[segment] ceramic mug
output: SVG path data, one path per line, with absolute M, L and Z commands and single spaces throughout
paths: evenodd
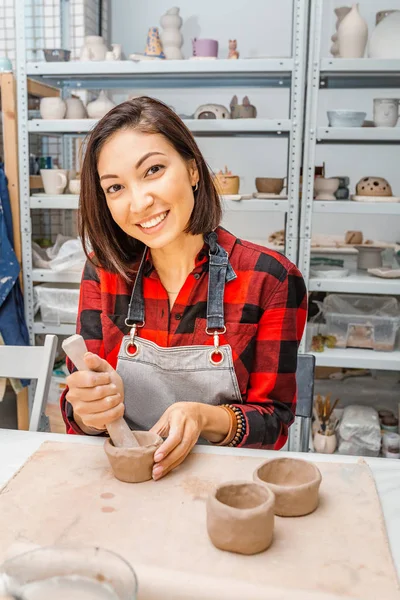
M 193 52 L 193 56 L 198 57 L 218 57 L 218 41 L 211 39 L 200 39 L 194 38 L 192 41 Z
M 67 185 L 67 177 L 65 171 L 61 169 L 41 169 L 40 174 L 43 182 L 43 186 L 46 194 L 54 195 L 58 195 L 63 193 Z
M 399 99 L 374 99 L 374 123 L 376 127 L 396 127 L 399 117 Z

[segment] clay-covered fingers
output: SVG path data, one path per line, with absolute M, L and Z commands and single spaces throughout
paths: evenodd
M 170 435 L 164 443 L 159 448 L 155 456 L 155 464 L 153 470 L 153 479 L 160 479 L 183 462 L 198 440 L 199 435 L 197 427 L 187 422 L 181 430 L 175 431 L 171 431 Z

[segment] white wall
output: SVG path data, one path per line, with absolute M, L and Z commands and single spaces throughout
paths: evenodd
M 240 57 L 269 56 L 291 56 L 291 0 L 203 0 L 199 2 L 183 0 L 179 3 L 183 20 L 184 56 L 191 56 L 191 38 L 196 37 L 209 37 L 220 41 L 219 58 L 227 57 L 228 39 L 237 38 Z M 201 138 L 197 142 L 214 171 L 227 166 L 241 177 L 241 189 L 243 193 L 255 191 L 254 180 L 256 176 L 282 177 L 286 174 L 287 156 L 287 142 L 283 139 L 259 138 Z M 395 194 L 400 194 L 399 146 L 353 145 L 334 145 L 324 144 L 317 147 L 317 165 L 325 161 L 328 176 L 349 175 L 353 191 L 358 180 L 365 175 L 383 176 L 389 179 Z M 233 88 L 211 88 L 173 89 L 130 89 L 130 93 L 146 93 L 158 97 L 174 107 L 178 113 L 191 114 L 201 103 L 214 102 L 228 106 L 233 94 L 248 95 L 257 108 L 260 117 L 287 118 L 289 106 L 289 91 L 285 89 Z M 170 0 L 113 0 L 111 8 L 111 41 L 122 43 L 126 54 L 144 51 L 147 30 L 151 26 L 158 26 L 160 17 L 171 5 Z M 400 238 L 399 221 L 390 217 L 330 216 L 317 215 L 314 219 L 314 232 L 341 233 L 348 229 L 362 229 L 369 238 L 393 241 Z M 368 118 L 372 117 L 372 102 L 374 97 L 400 97 L 400 90 L 323 90 L 319 110 L 319 125 L 327 124 L 326 111 L 331 108 L 357 108 L 368 112 Z M 283 227 L 283 216 L 272 213 L 242 213 L 228 214 L 224 223 L 239 236 L 266 240 L 270 232 Z M 329 56 L 330 38 L 335 29 L 334 8 L 344 4 L 343 0 L 326 0 L 324 5 L 322 56 Z M 393 7 L 399 0 L 388 4 L 386 0 L 362 0 L 360 4 L 361 13 L 367 18 L 371 31 L 374 24 L 376 11 Z M 128 97 L 126 93 L 115 98 L 121 100 Z

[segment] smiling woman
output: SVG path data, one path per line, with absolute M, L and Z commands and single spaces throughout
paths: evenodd
M 297 351 L 306 320 L 306 290 L 298 269 L 282 255 L 239 239 L 220 227 L 221 203 L 208 168 L 193 137 L 178 116 L 162 102 L 142 96 L 113 108 L 97 125 L 89 137 L 81 178 L 80 232 L 88 259 L 82 280 L 77 330 L 85 339 L 89 352 L 84 358 L 89 371 L 77 371 L 71 363 L 67 389 L 60 400 L 68 433 L 103 435 L 106 425 L 124 414 L 131 428 L 153 431 L 167 438 L 155 455 L 154 479 L 158 479 L 180 464 L 199 440 L 205 443 L 280 449 L 284 444 L 295 413 Z

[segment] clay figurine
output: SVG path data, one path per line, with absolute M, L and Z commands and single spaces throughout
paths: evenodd
M 150 59 L 154 60 L 166 58 L 164 53 L 159 31 L 157 27 L 151 27 L 148 31 L 145 52 L 143 53 L 138 53 L 130 54 L 129 57 L 130 60 L 141 60 Z
M 238 105 L 238 99 L 235 94 L 232 99 L 230 104 L 231 114 L 231 119 L 238 118 L 255 118 L 257 115 L 257 111 L 255 106 L 250 104 L 249 98 L 246 96 L 243 98 L 242 105 Z
M 304 460 L 288 458 L 276 458 L 265 461 L 254 473 L 253 478 L 256 483 L 265 485 L 275 494 L 275 514 L 284 517 L 302 516 L 311 513 L 317 508 L 319 500 L 319 489 L 322 478 L 319 470 L 313 463 Z
M 256 554 L 265 550 L 269 547 L 272 541 L 274 525 L 274 495 L 267 487 L 251 482 L 230 482 L 218 486 L 214 492 L 209 495 L 207 502 L 207 531 L 212 542 L 218 549 L 248 555 Z
M 239 52 L 236 50 L 237 46 L 237 41 L 236 39 L 234 40 L 229 40 L 229 50 L 228 59 L 238 59 L 239 57 Z

